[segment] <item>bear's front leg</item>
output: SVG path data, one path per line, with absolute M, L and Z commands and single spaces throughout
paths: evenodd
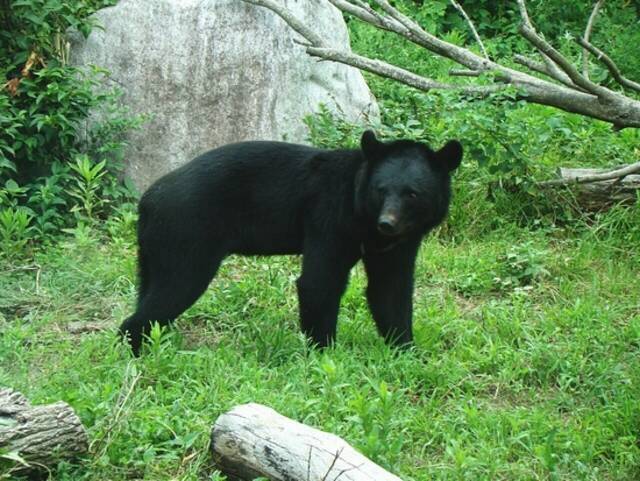
M 340 301 L 346 287 L 350 270 L 357 260 L 357 256 L 347 255 L 339 249 L 334 249 L 325 244 L 312 243 L 304 247 L 302 273 L 297 282 L 301 328 L 304 334 L 318 347 L 327 347 L 335 341 L 337 326 L 337 319 Z
M 399 346 L 407 345 L 413 341 L 412 324 L 412 304 L 415 262 L 421 239 L 412 239 L 399 244 L 387 252 L 365 251 L 363 260 L 368 280 L 366 292 L 368 303 L 379 332 L 387 341 Z

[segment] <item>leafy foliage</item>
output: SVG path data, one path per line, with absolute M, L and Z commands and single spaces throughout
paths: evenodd
M 6 64 L 16 70 L 21 70 L 22 65 L 26 63 L 30 53 L 35 49 L 43 56 L 47 56 L 63 48 L 61 37 L 68 28 L 74 28 L 87 36 L 94 24 L 89 15 L 98 9 L 115 4 L 118 0 L 77 0 L 73 1 L 51 0 L 1 0 L 0 5 L 0 22 L 4 28 L 0 32 L 0 56 Z
M 122 133 L 138 124 L 140 120 L 129 117 L 125 111 L 117 107 L 117 91 L 104 89 L 105 72 L 97 68 L 87 72 L 67 65 L 64 35 L 67 29 L 74 28 L 87 35 L 95 25 L 88 15 L 100 7 L 115 3 L 108 1 L 11 0 L 3 2 L 0 12 L 0 70 L 4 84 L 0 94 L 0 209 L 4 221 L 0 226 L 3 242 L 12 244 L 24 251 L 30 240 L 45 240 L 74 224 L 80 218 L 91 221 L 107 215 L 111 204 L 120 203 L 131 196 L 130 190 L 121 184 L 121 163 Z M 15 254 L 19 251 L 3 250 Z

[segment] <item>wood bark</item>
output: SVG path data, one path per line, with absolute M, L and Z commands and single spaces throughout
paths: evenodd
M 398 477 L 388 472 L 364 456 L 339 437 L 304 425 L 281 415 L 268 407 L 257 404 L 244 404 L 236 407 L 219 417 L 213 427 L 211 437 L 211 448 L 214 459 L 221 470 L 233 480 L 251 480 L 257 477 L 265 477 L 273 481 L 401 481 Z
M 579 205 L 586 210 L 595 211 L 603 210 L 615 204 L 622 203 L 634 203 L 640 190 L 640 175 L 628 175 L 611 178 L 611 174 L 622 171 L 624 169 L 609 170 L 578 168 L 559 168 L 559 179 L 540 183 L 542 187 L 547 188 L 563 186 L 571 186 L 576 193 L 576 198 Z M 629 166 L 624 168 L 629 171 Z
M 48 405 L 32 406 L 23 395 L 9 388 L 0 388 L 0 452 L 20 457 L 27 465 L 17 461 L 10 469 L 13 474 L 52 469 L 60 460 L 73 458 L 87 452 L 87 434 L 78 417 L 70 406 L 64 402 L 58 402 Z

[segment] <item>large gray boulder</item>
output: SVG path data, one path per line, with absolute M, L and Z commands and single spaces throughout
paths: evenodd
M 368 115 L 377 115 L 377 107 L 360 73 L 349 67 L 310 58 L 294 40 L 298 38 L 281 19 L 269 11 L 238 0 L 121 0 L 116 6 L 104 9 L 95 14 L 103 29 L 95 29 L 86 40 L 79 35 L 71 35 L 71 62 L 77 65 L 95 64 L 109 69 L 112 78 L 124 91 L 123 101 L 134 114 L 150 114 L 150 119 L 141 129 L 130 134 L 125 159 L 128 173 L 140 189 L 145 189 L 152 181 L 204 151 L 226 143 L 251 139 L 266 139 L 305 142 L 307 131 L 301 119 L 323 103 L 340 112 L 351 121 L 365 121 Z M 291 11 L 336 46 L 349 48 L 348 33 L 340 13 L 325 0 L 283 0 Z

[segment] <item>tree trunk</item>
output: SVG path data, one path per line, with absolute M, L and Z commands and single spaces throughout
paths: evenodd
M 565 181 L 561 185 L 571 185 L 576 193 L 578 202 L 581 207 L 590 211 L 600 211 L 608 208 L 615 204 L 622 203 L 627 203 L 631 204 L 637 200 L 637 195 L 640 190 L 640 175 L 628 175 L 623 178 L 602 180 L 590 182 L 582 182 L 579 180 L 596 175 L 607 173 L 607 170 L 575 168 L 561 168 L 559 171 L 560 177 L 559 182 Z
M 214 459 L 221 470 L 232 480 L 251 480 L 262 476 L 274 481 L 401 481 L 398 477 L 386 471 L 361 454 L 339 437 L 304 425 L 283 416 L 269 408 L 258 404 L 246 404 L 237 406 L 217 419 L 211 434 L 211 448 Z
M 87 451 L 87 434 L 79 419 L 71 407 L 63 402 L 40 406 L 32 406 L 23 395 L 8 388 L 0 388 L 0 449 L 5 461 L 9 457 L 13 459 L 10 472 L 23 474 L 27 472 L 52 469 L 60 460 L 73 458 Z

